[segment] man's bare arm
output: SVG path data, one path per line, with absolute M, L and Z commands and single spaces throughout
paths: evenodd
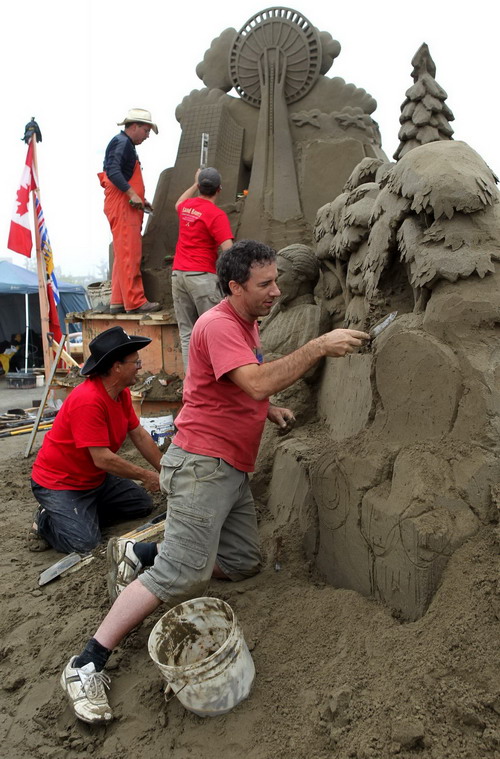
M 161 461 L 162 453 L 148 432 L 140 425 L 130 432 L 129 431 L 129 436 L 135 446 L 144 458 L 149 463 L 159 472 L 161 468 L 160 461 Z
M 96 467 L 110 474 L 140 481 L 143 485 L 145 489 L 151 492 L 157 492 L 159 489 L 159 476 L 158 472 L 145 469 L 127 461 L 106 447 L 89 447 L 88 449 Z
M 175 209 L 177 212 L 178 206 L 186 200 L 194 196 L 198 189 L 198 177 L 201 169 L 198 169 L 195 176 L 194 184 L 186 190 L 182 194 L 178 199 L 175 204 Z
M 366 340 L 371 339 L 367 333 L 349 329 L 337 329 L 315 338 L 287 356 L 262 364 L 250 364 L 239 367 L 226 374 L 231 380 L 255 400 L 262 400 L 288 387 L 301 377 L 318 361 L 325 356 L 334 357 L 341 357 L 353 352 L 357 348 L 362 346 Z

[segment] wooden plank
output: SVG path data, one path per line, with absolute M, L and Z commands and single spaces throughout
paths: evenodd
M 135 539 L 141 542 L 145 539 L 149 539 L 156 535 L 163 535 L 165 524 L 165 520 L 152 525 L 148 528 L 144 529 L 135 529 L 125 534 L 120 536 L 120 538 L 128 538 Z
M 141 314 L 136 313 L 134 314 L 125 312 L 116 314 L 104 313 L 98 313 L 91 311 L 71 314 L 72 320 L 80 322 L 87 321 L 101 321 L 105 320 L 113 322 L 122 320 L 129 321 L 134 321 L 144 322 L 153 321 L 168 324 L 177 324 L 174 312 L 170 309 L 166 309 L 156 312 Z
M 75 359 L 69 354 L 67 352 L 64 347 L 64 341 L 62 344 L 62 349 L 60 354 L 63 359 L 68 365 L 80 368 Z M 52 337 L 51 343 L 51 347 L 55 355 L 60 348 L 59 343 Z

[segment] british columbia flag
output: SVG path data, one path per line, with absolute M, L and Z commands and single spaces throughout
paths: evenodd
M 35 201 L 38 225 L 40 244 L 40 248 L 43 255 L 49 286 L 50 284 L 57 306 L 60 302 L 60 298 L 57 281 L 54 269 L 53 255 L 50 241 L 44 217 L 43 210 L 39 199 L 35 192 Z

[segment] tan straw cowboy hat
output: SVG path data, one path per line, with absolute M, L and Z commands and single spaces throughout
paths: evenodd
M 156 124 L 152 121 L 150 112 L 146 110 L 139 108 L 133 108 L 128 111 L 127 115 L 122 122 L 117 123 L 119 126 L 137 122 L 148 124 L 150 125 L 155 134 L 158 134 L 158 128 Z

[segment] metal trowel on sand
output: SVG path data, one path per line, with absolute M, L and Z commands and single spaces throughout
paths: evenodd
M 39 586 L 44 585 L 60 576 L 85 559 L 90 558 L 74 552 L 65 556 L 61 559 L 50 566 L 40 574 L 38 582 Z

